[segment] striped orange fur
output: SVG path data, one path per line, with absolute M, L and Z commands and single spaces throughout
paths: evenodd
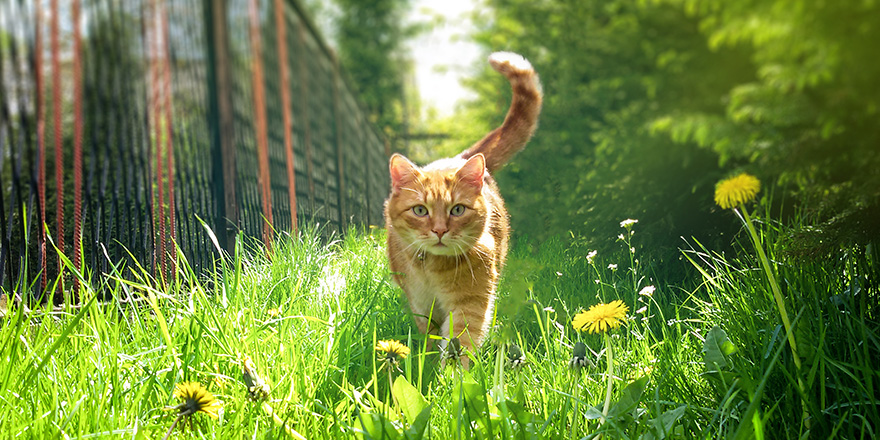
M 511 107 L 502 125 L 456 157 L 439 160 L 421 168 L 399 154 L 392 155 L 389 166 L 392 184 L 391 193 L 385 204 L 388 256 L 394 279 L 404 290 L 420 332 L 438 334 L 446 340 L 456 336 L 466 350 L 475 351 L 483 341 L 491 323 L 498 280 L 506 258 L 509 235 L 508 215 L 492 174 L 524 147 L 536 128 L 542 100 L 540 82 L 530 63 L 518 54 L 497 51 L 488 58 L 492 67 L 508 79 L 513 90 Z M 434 325 L 428 324 L 429 315 Z

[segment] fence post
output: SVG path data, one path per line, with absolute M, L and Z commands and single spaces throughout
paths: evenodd
M 83 259 L 81 246 L 82 238 L 82 196 L 83 174 L 83 156 L 82 145 L 83 133 L 82 90 L 83 86 L 82 63 L 82 51 L 80 25 L 80 0 L 72 0 L 72 20 L 74 44 L 73 52 L 74 110 L 74 144 L 73 148 L 74 186 L 74 208 L 73 263 L 76 270 L 81 272 Z M 74 302 L 79 302 L 79 293 L 80 286 L 78 277 L 73 278 L 73 294 Z
M 59 8 L 57 0 L 52 0 L 50 4 L 51 10 L 51 27 L 50 42 L 51 46 L 53 118 L 53 122 L 56 195 L 56 246 L 60 254 L 65 254 L 64 229 L 64 213 L 63 134 L 61 111 L 62 88 L 61 81 L 59 30 Z M 63 302 L 64 285 L 62 276 L 60 289 L 56 289 L 53 299 L 54 303 L 59 304 Z M 59 257 L 58 262 L 59 273 L 63 273 L 63 262 Z
M 371 144 L 368 133 L 365 133 L 362 140 L 364 155 L 364 172 L 365 192 L 366 198 L 365 202 L 366 220 L 368 225 L 374 224 L 372 220 L 372 214 L 371 210 L 372 202 L 372 194 L 371 183 L 372 177 L 371 164 L 372 158 L 369 152 Z M 363 117 L 362 115 L 358 117 L 362 125 Z
M 236 161 L 233 126 L 234 122 L 231 98 L 232 82 L 230 77 L 231 67 L 229 59 L 226 12 L 227 0 L 203 0 L 209 36 L 208 51 L 210 63 L 208 67 L 209 75 L 209 92 L 211 109 L 208 124 L 212 134 L 214 198 L 217 211 L 213 227 L 221 246 L 228 252 L 234 252 L 235 237 L 239 224 L 238 206 L 235 187 L 236 171 Z
M 290 78 L 288 66 L 288 56 L 286 34 L 286 23 L 284 15 L 284 6 L 281 0 L 274 0 L 274 9 L 279 66 L 280 84 L 282 103 L 284 138 L 284 145 L 287 169 L 288 186 L 289 208 L 291 219 L 291 234 L 295 235 L 297 231 L 296 187 L 295 182 L 295 161 L 293 149 L 293 127 L 290 91 Z
M 315 190 L 312 154 L 311 123 L 311 118 L 309 104 L 309 83 L 310 77 L 307 64 L 308 60 L 308 46 L 306 40 L 305 28 L 300 15 L 300 23 L 298 27 L 298 39 L 300 59 L 299 66 L 299 80 L 301 85 L 300 102 L 301 119 L 303 128 L 303 135 L 306 164 L 306 170 L 308 186 L 308 201 L 309 199 L 308 211 L 313 215 L 315 211 Z
M 346 205 L 347 198 L 345 191 L 345 149 L 343 145 L 343 124 L 345 120 L 344 116 L 341 111 L 339 88 L 339 83 L 341 79 L 339 71 L 339 63 L 337 58 L 333 56 L 332 63 L 334 72 L 333 77 L 333 102 L 335 125 L 335 136 L 337 156 L 337 203 L 339 214 L 339 223 L 340 233 L 345 233 L 347 224 L 346 219 L 347 212 Z
M 44 223 L 48 223 L 46 216 L 46 178 L 45 133 L 44 83 L 42 61 L 43 57 L 42 34 L 42 13 L 41 1 L 36 1 L 35 6 L 35 43 L 34 58 L 37 128 L 37 153 L 38 169 L 37 173 L 39 214 L 39 250 L 38 257 L 40 268 L 40 281 L 38 294 L 41 296 L 48 286 L 47 263 L 47 235 Z M 2 276 L 0 276 L 0 284 L 2 284 Z M 2 267 L 0 267 L 0 273 L 2 273 Z
M 261 188 L 261 198 L 263 213 L 263 238 L 267 251 L 271 251 L 274 229 L 269 161 L 264 79 L 262 63 L 262 40 L 260 24 L 258 0 L 250 0 L 248 4 L 249 28 L 251 47 L 251 68 L 253 88 L 253 98 L 256 139 L 256 146 L 258 162 L 259 176 L 258 182 Z

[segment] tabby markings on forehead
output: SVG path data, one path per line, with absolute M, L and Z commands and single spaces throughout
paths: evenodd
M 439 202 L 451 203 L 451 198 L 448 192 L 440 190 L 433 189 L 429 190 L 425 196 L 426 203 L 432 205 Z

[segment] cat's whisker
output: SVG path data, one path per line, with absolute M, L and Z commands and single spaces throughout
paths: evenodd
M 404 251 L 408 250 L 413 247 L 415 247 L 417 250 L 421 248 L 420 240 L 415 240 L 412 242 L 404 248 Z
M 466 263 L 471 275 L 472 280 L 476 279 L 472 264 L 469 257 L 468 252 L 465 248 L 465 246 L 460 243 L 456 243 L 456 249 Z
M 417 250 L 416 255 L 417 255 L 419 250 L 419 246 L 417 242 L 411 242 L 411 243 L 402 249 L 402 253 L 406 254 L 410 249 L 411 248 L 415 246 Z
M 476 282 L 476 276 L 474 272 L 473 267 L 468 254 L 467 252 L 463 252 L 462 254 L 463 254 L 467 263 L 467 264 L 472 276 L 472 281 Z M 463 250 L 462 249 L 462 247 L 459 243 L 458 248 L 459 251 Z
M 483 264 L 485 265 L 491 262 L 494 257 L 488 250 L 484 250 L 479 246 L 473 246 L 472 249 L 480 259 Z
M 479 254 L 481 256 L 489 256 L 490 254 L 488 250 L 483 247 L 479 245 L 476 245 L 471 248 L 473 249 L 475 253 Z
M 456 267 L 454 272 L 455 274 L 454 281 L 456 284 L 462 271 L 460 270 L 461 266 L 461 262 L 463 258 L 466 259 L 466 255 L 464 255 L 460 252 L 460 248 L 458 247 L 457 243 L 450 243 L 450 246 L 454 247 L 456 251 L 455 257 L 456 261 Z
M 457 252 L 454 256 L 455 258 L 455 268 L 454 272 L 453 283 L 456 284 L 458 280 L 460 274 L 460 270 L 459 270 L 461 258 L 461 254 Z

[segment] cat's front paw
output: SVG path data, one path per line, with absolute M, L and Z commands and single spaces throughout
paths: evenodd
M 534 74 L 534 70 L 530 62 L 520 55 L 512 52 L 494 52 L 489 57 L 489 63 L 494 69 L 509 78 L 516 76 L 529 76 Z

